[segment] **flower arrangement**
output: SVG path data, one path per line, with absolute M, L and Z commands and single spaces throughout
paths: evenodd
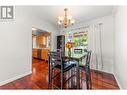
M 72 42 L 67 42 L 65 46 L 66 46 L 67 49 L 68 47 L 68 56 L 71 57 L 71 49 L 74 45 L 74 43 Z
M 66 48 L 70 49 L 71 48 L 75 45 L 74 44 L 73 42 L 67 42 L 65 46 L 66 46 Z

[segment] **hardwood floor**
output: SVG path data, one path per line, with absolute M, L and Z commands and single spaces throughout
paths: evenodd
M 48 66 L 47 62 L 41 60 L 33 59 L 33 63 L 32 66 L 33 66 L 32 70 L 32 74 L 29 75 L 14 81 L 5 85 L 1 86 L 0 85 L 0 89 L 51 89 L 48 86 Z M 93 70 L 91 71 L 92 77 L 92 89 L 119 89 L 119 88 L 113 75 L 111 74 L 106 73 L 102 72 L 98 72 Z

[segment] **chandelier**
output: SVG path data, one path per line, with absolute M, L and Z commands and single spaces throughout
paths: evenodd
M 58 19 L 58 24 L 61 25 L 62 25 L 66 28 L 69 26 L 74 24 L 75 20 L 71 18 L 73 17 L 72 16 L 67 14 L 68 9 L 66 7 L 64 10 L 65 13 L 64 16 L 59 16 Z

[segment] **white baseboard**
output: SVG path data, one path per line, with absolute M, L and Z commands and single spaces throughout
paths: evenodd
M 107 73 L 114 74 L 114 73 L 110 71 L 111 72 L 104 70 L 94 68 L 91 69 L 96 70 Z
M 1 82 L 0 81 L 0 86 L 4 85 L 18 79 L 23 77 L 32 73 L 33 72 L 27 72 L 25 73 L 14 77 Z
M 115 74 L 113 74 L 119 87 L 121 89 L 123 89 L 118 79 Z

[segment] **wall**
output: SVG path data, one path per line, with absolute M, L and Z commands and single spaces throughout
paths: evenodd
M 34 36 L 33 35 L 32 40 L 33 44 L 32 42 L 33 48 L 37 48 L 36 41 L 36 36 Z
M 127 78 L 126 74 L 127 68 L 127 7 L 118 7 L 115 15 L 115 60 L 114 69 L 114 73 L 118 81 L 119 85 L 121 88 L 122 89 L 127 89 Z
M 14 20 L 4 21 L 0 20 L 0 85 L 4 84 L 21 77 L 25 75 L 30 74 L 32 69 L 31 70 L 32 60 L 32 27 L 40 28 L 40 29 L 52 32 L 53 37 L 52 38 L 52 43 L 54 43 L 56 40 L 56 29 L 52 25 L 48 23 L 42 18 L 34 13 L 34 7 L 21 7 L 17 6 L 14 8 L 15 16 Z M 56 48 L 56 45 L 54 44 L 52 44 L 52 48 Z
M 89 49 L 93 51 L 92 52 L 91 67 L 94 69 L 98 69 L 98 70 L 110 73 L 113 73 L 114 56 L 113 53 L 114 55 L 114 29 L 113 16 L 111 15 L 107 15 L 109 16 L 102 17 L 98 19 L 93 20 L 81 23 L 78 23 L 71 27 L 70 28 L 61 30 L 61 34 L 63 34 L 67 35 L 67 31 L 68 32 L 73 29 L 77 29 L 77 28 L 85 26 L 89 26 L 88 32 L 89 40 Z M 103 64 L 103 68 L 101 68 L 101 63 L 97 64 L 99 65 L 97 68 L 96 63 L 96 59 L 94 55 L 95 55 L 95 44 L 94 46 L 95 42 L 95 40 L 94 38 L 96 34 L 96 38 L 98 38 L 99 38 L 99 33 L 97 31 L 93 31 L 96 29 L 93 28 L 95 24 L 96 26 L 99 23 L 103 23 L 102 27 L 101 40 L 102 46 L 101 44 L 102 50 Z M 98 42 L 99 40 L 97 39 L 96 40 L 97 40 L 96 43 L 98 45 L 99 45 Z M 80 30 L 75 30 L 77 31 L 73 31 L 71 32 L 76 32 Z M 99 51 L 97 51 L 96 54 L 99 54 Z

